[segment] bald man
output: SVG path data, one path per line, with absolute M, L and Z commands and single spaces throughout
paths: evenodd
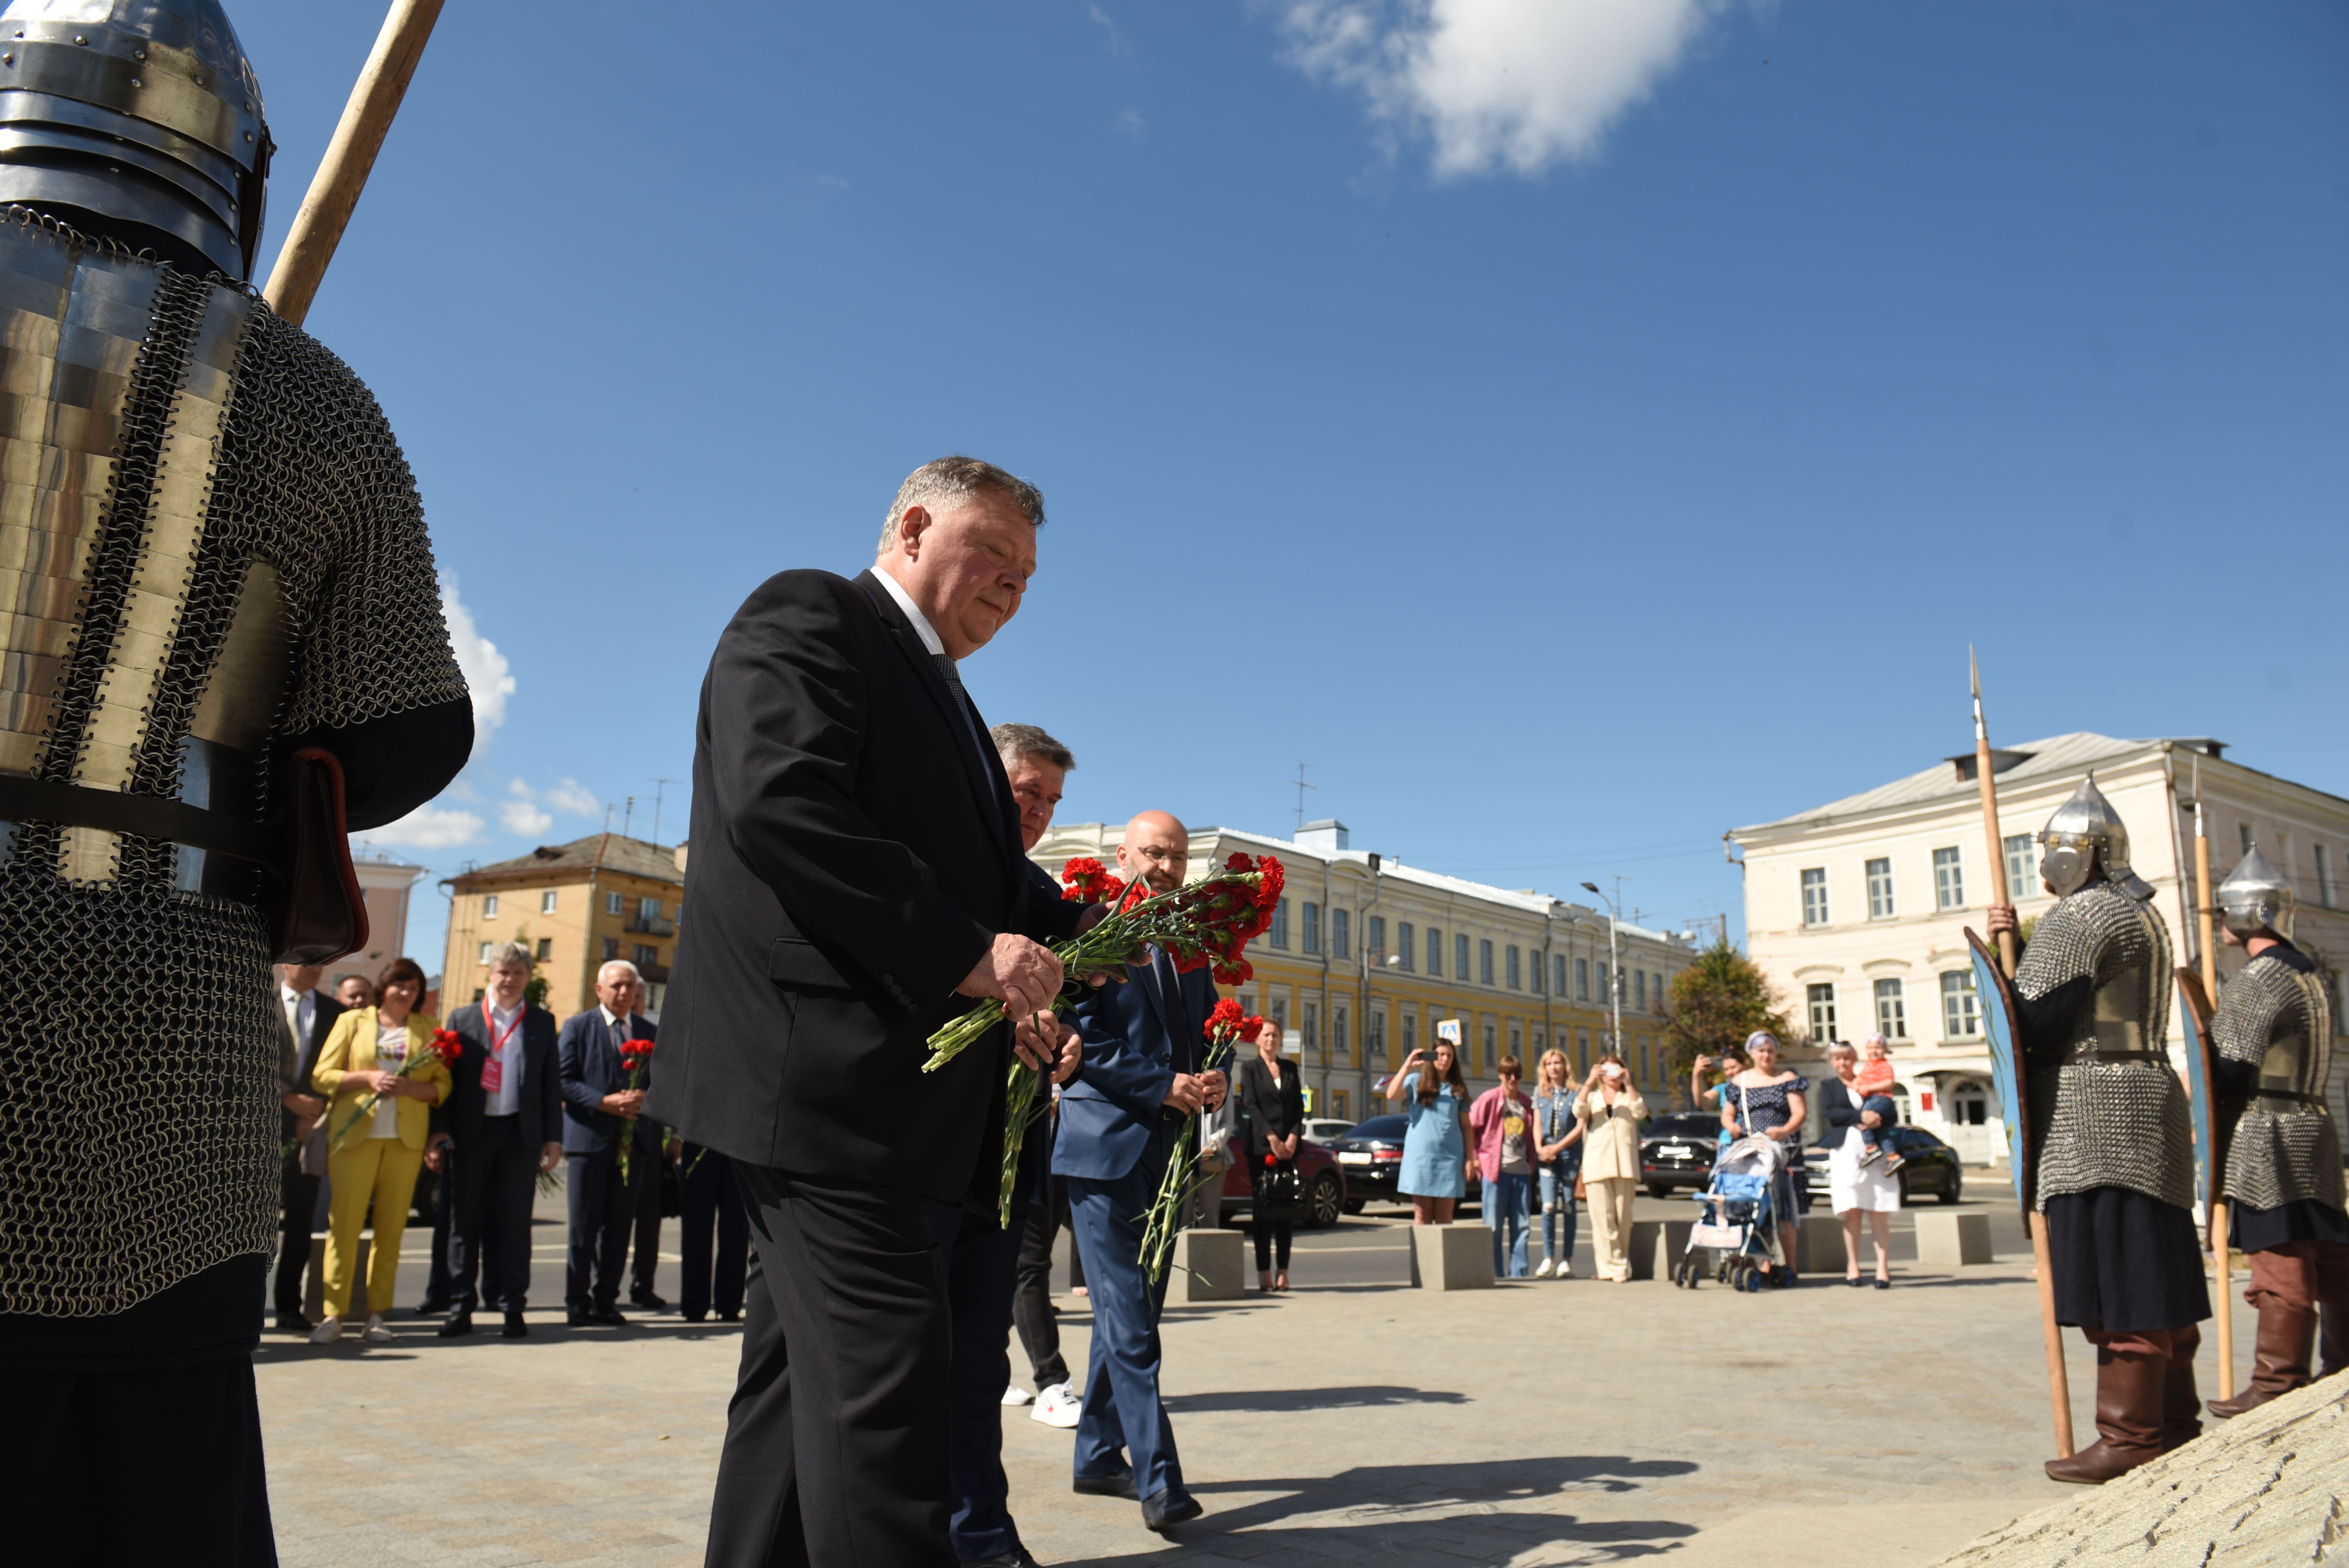
M 1186 1491 L 1157 1380 L 1164 1279 L 1150 1286 L 1138 1262 L 1142 1229 L 1187 1113 L 1221 1104 L 1226 1088 L 1222 1073 L 1199 1071 L 1205 1025 L 1216 998 L 1206 970 L 1178 974 L 1165 954 L 1154 948 L 1145 962 L 1127 965 L 1126 984 L 1105 986 L 1081 1006 L 1075 1018 L 1084 1044 L 1077 1076 L 1062 1092 L 1052 1171 L 1067 1181 L 1075 1238 L 1086 1263 L 1094 1321 L 1073 1464 L 1076 1492 L 1139 1501 L 1146 1527 L 1159 1531 L 1199 1516 L 1203 1509 Z M 1120 874 L 1165 893 L 1184 884 L 1188 870 L 1188 832 L 1171 813 L 1145 810 L 1128 824 L 1115 855 Z

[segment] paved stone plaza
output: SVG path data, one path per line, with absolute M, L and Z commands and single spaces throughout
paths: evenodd
M 2009 1234 L 1995 1264 L 1934 1274 L 1907 1264 L 1895 1291 L 1847 1290 L 1837 1280 L 1756 1296 L 1655 1283 L 1531 1282 L 1452 1295 L 1408 1289 L 1403 1226 L 1376 1213 L 1300 1241 L 1291 1295 L 1168 1312 L 1166 1384 L 1187 1478 L 1209 1513 L 1164 1542 L 1142 1529 L 1134 1505 L 1071 1494 L 1071 1436 L 1008 1411 L 1006 1457 L 1025 1540 L 1045 1564 L 1192 1562 L 1557 1564 L 1669 1554 L 1685 1563 L 1925 1564 L 2019 1515 L 2079 1494 L 2040 1475 L 2050 1449 L 2033 1294 Z M 560 1325 L 560 1227 L 541 1222 L 532 1339 L 443 1341 L 403 1310 L 395 1346 L 316 1347 L 272 1334 L 258 1358 L 280 1550 L 289 1568 L 419 1563 L 677 1565 L 699 1563 L 709 1491 L 739 1346 L 735 1328 L 647 1315 L 626 1329 L 568 1331 Z M 1082 1299 L 1061 1295 L 1065 1354 L 1081 1367 L 1087 1324 Z M 2091 1359 L 2074 1343 L 2075 1406 L 2086 1433 Z M 401 1302 L 412 1305 L 424 1283 L 419 1236 L 403 1270 Z

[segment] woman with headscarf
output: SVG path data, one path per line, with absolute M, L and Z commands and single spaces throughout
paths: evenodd
M 1783 1262 L 1769 1272 L 1773 1284 L 1790 1286 L 1797 1281 L 1795 1261 L 1799 1233 L 1798 1219 L 1806 1196 L 1795 1175 L 1800 1161 L 1800 1131 L 1806 1120 L 1807 1080 L 1790 1070 L 1779 1069 L 1779 1044 L 1770 1032 L 1758 1030 L 1750 1035 L 1744 1046 L 1752 1065 L 1731 1078 L 1721 1089 L 1723 1127 L 1738 1137 L 1762 1136 L 1780 1144 L 1784 1157 L 1771 1190 L 1772 1206 L 1779 1221 Z

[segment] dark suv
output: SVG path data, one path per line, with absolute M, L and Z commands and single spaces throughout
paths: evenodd
M 1650 1195 L 1663 1199 L 1678 1189 L 1702 1190 L 1708 1185 L 1718 1146 L 1721 1123 L 1717 1116 L 1700 1113 L 1669 1113 L 1656 1116 L 1642 1133 L 1640 1150 L 1642 1180 Z

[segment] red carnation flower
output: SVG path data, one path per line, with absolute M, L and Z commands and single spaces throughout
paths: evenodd
M 463 1051 L 461 1037 L 452 1030 L 443 1028 L 435 1030 L 429 1042 L 429 1048 L 445 1063 L 452 1063 L 460 1058 Z

